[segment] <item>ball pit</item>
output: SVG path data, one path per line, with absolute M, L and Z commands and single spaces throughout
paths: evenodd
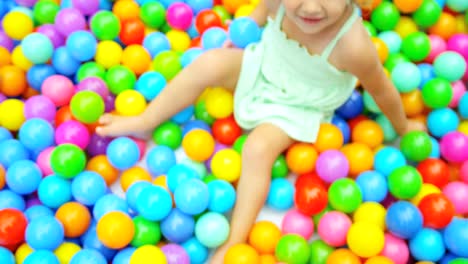
M 0 5 L 0 263 L 88 263 L 143 264 L 149 260 L 167 264 L 206 263 L 212 250 L 226 241 L 231 228 L 227 217 L 234 207 L 237 196 L 236 185 L 241 173 L 241 155 L 246 136 L 233 117 L 233 94 L 229 87 L 210 87 L 191 105 L 156 128 L 149 143 L 130 137 L 106 138 L 97 136 L 94 130 L 99 117 L 107 111 L 129 116 L 140 114 L 177 74 L 205 51 L 220 47 L 228 37 L 236 47 L 242 48 L 260 39 L 262 29 L 247 16 L 259 1 L 237 0 L 210 1 L 188 0 L 183 2 L 142 0 L 4 0 Z M 347 101 L 336 111 L 330 124 L 322 124 L 315 144 L 295 143 L 276 159 L 271 171 L 272 181 L 267 201 L 245 244 L 235 245 L 228 250 L 225 263 L 350 263 L 383 264 L 430 263 L 467 264 L 468 195 L 468 25 L 466 0 L 375 0 L 363 21 L 388 75 L 400 94 L 407 117 L 427 123 L 428 132 L 411 132 L 398 139 L 397 133 L 369 94 L 358 87 Z

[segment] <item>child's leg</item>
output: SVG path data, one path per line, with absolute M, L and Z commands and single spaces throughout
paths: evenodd
M 272 124 L 262 124 L 252 131 L 244 145 L 242 155 L 242 174 L 237 187 L 237 198 L 231 222 L 231 230 L 229 239 L 223 246 L 219 248 L 213 257 L 211 263 L 216 264 L 220 264 L 224 263 L 224 256 L 228 248 L 235 244 L 246 242 L 251 229 L 254 224 L 261 209 L 264 205 L 268 194 L 271 180 L 271 172 L 273 164 L 277 157 L 294 142 L 283 130 Z
M 159 95 L 149 104 L 144 113 L 138 116 L 126 117 L 107 114 L 100 119 L 101 126 L 96 129 L 97 133 L 102 136 L 119 136 L 150 131 L 157 126 L 193 103 L 196 99 L 207 87 L 218 86 L 229 89 L 234 89 L 238 79 L 242 62 L 243 51 L 239 49 L 217 49 L 205 52 L 188 66 L 181 71 L 175 78 L 171 80 Z

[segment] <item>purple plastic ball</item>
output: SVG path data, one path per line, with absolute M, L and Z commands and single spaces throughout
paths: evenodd
M 349 169 L 349 163 L 347 159 L 341 151 L 335 150 L 327 150 L 320 154 L 317 160 L 316 165 L 316 171 L 319 177 L 327 183 L 331 183 L 340 178 L 344 178 L 348 175 Z
M 76 31 L 81 30 L 86 30 L 86 20 L 82 13 L 78 9 L 72 8 L 66 8 L 59 11 L 56 16 L 55 20 L 55 24 L 57 29 L 62 35 L 67 36 Z
M 107 153 L 106 152 L 107 147 L 112 140 L 112 138 L 108 137 L 102 137 L 96 134 L 93 134 L 90 139 L 90 141 L 87 148 L 87 153 L 91 156 L 103 155 Z
M 111 94 L 110 94 L 104 99 L 105 107 L 105 112 L 110 112 L 114 110 L 115 108 L 115 96 Z
M 74 8 L 78 9 L 81 13 L 88 16 L 92 15 L 98 11 L 99 9 L 99 0 L 72 0 L 72 4 Z
M 187 253 L 184 248 L 176 244 L 168 244 L 164 246 L 161 249 L 166 257 L 167 261 L 168 264 L 190 264 L 190 259 Z
M 105 82 L 101 79 L 97 77 L 88 77 L 84 79 L 76 86 L 76 92 L 87 90 L 96 92 L 98 94 L 105 100 L 110 93 L 108 88 Z
M 26 100 L 24 107 L 24 112 L 26 119 L 35 118 L 41 118 L 50 122 L 54 122 L 56 114 L 56 109 L 55 105 L 52 100 L 45 96 L 41 95 L 37 95 L 33 96 Z
M 65 38 L 60 34 L 55 25 L 49 24 L 45 24 L 38 27 L 37 32 L 40 33 L 41 33 L 48 37 L 51 41 L 55 49 L 56 48 L 57 48 L 64 45 L 65 41 Z
M 0 46 L 4 47 L 5 48 L 9 51 L 11 52 L 12 51 L 14 47 L 14 43 L 12 39 L 6 35 L 6 33 L 2 30 L 0 30 Z

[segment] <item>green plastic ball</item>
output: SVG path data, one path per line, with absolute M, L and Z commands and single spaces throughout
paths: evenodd
M 285 178 L 288 174 L 289 170 L 288 169 L 287 163 L 284 154 L 283 156 L 282 154 L 278 156 L 273 165 L 272 170 L 272 177 L 273 179 L 278 178 Z
M 172 28 L 166 20 L 163 24 L 162 26 L 161 24 L 160 31 L 165 34 L 172 30 Z
M 159 2 L 146 2 L 141 6 L 140 13 L 140 17 L 144 24 L 149 27 L 152 28 L 156 29 L 162 26 L 164 23 L 166 19 L 166 11 L 163 5 Z
M 110 91 L 115 95 L 117 95 L 124 91 L 133 89 L 136 82 L 136 77 L 135 73 L 131 71 L 128 67 L 121 65 L 115 65 L 110 68 L 107 72 L 105 79 L 107 85 Z
M 159 225 L 159 223 L 152 221 L 147 220 L 141 216 L 136 216 L 133 220 L 134 225 L 135 229 L 135 233 L 130 245 L 137 248 L 146 245 L 156 245 L 160 241 L 161 237 L 161 231 Z
M 35 20 L 39 25 L 48 24 L 53 24 L 55 20 L 55 17 L 60 10 L 60 6 L 53 1 L 51 0 L 40 0 L 34 5 L 33 10 L 33 16 Z
M 437 56 L 433 64 L 436 76 L 443 78 L 451 82 L 457 81 L 461 79 L 466 72 L 467 66 L 465 60 L 459 53 L 451 51 L 446 51 Z
M 382 129 L 384 133 L 384 141 L 387 142 L 391 142 L 397 139 L 398 135 L 392 124 L 388 118 L 383 114 L 379 114 L 376 118 L 375 120 L 379 125 Z
M 167 50 L 168 51 L 163 51 L 159 53 L 156 56 L 153 61 L 153 69 L 158 72 L 162 74 L 165 78 L 166 80 L 170 80 L 176 76 L 178 72 L 182 69 L 182 67 L 179 56 L 176 52 Z
M 406 56 L 401 53 L 397 52 L 398 53 L 390 53 L 388 57 L 384 64 L 384 67 L 390 72 L 394 71 L 393 70 L 396 66 L 397 65 L 404 62 L 408 62 L 410 61 Z
M 372 96 L 366 91 L 364 91 L 363 96 L 363 100 L 365 108 L 366 109 L 371 112 L 374 113 L 381 113 L 381 111 L 379 107 L 376 103 Z
M 233 145 L 233 149 L 240 154 L 242 153 L 243 147 L 247 139 L 247 135 L 243 134 L 244 135 L 239 136 L 235 141 Z
M 83 123 L 90 124 L 95 123 L 99 118 L 105 111 L 105 105 L 103 100 L 101 96 L 96 93 L 92 91 L 80 91 L 73 96 L 70 103 L 70 108 L 73 115 L 77 120 Z
M 406 165 L 396 169 L 392 171 L 388 177 L 388 185 L 390 193 L 395 197 L 399 199 L 410 199 L 416 196 L 419 192 L 422 186 L 422 178 L 419 172 L 415 168 L 411 166 Z
M 77 146 L 73 144 L 62 144 L 56 147 L 55 147 L 51 154 L 50 161 L 51 167 L 54 173 L 63 178 L 69 179 L 74 177 L 84 170 L 86 166 L 86 156 L 83 150 Z
M 451 264 L 468 264 L 468 258 L 457 258 L 452 260 L 448 263 Z
M 206 175 L 203 179 L 203 181 L 206 185 L 207 184 L 212 181 L 217 180 L 217 177 L 212 174 L 210 174 Z
M 335 209 L 342 212 L 347 213 L 351 213 L 355 211 L 359 207 L 362 202 L 362 194 L 357 184 L 352 179 L 346 178 L 341 178 L 332 183 L 328 191 L 328 196 L 330 205 Z
M 197 103 L 196 102 L 195 107 L 194 114 L 196 119 L 201 120 L 210 125 L 212 125 L 216 119 L 210 115 L 206 109 L 206 106 L 205 101 L 201 101 Z
M 431 49 L 430 40 L 426 34 L 422 32 L 415 32 L 410 34 L 403 39 L 402 46 L 402 51 L 405 56 L 414 62 L 418 62 L 424 60 L 429 54 Z
M 384 1 L 371 13 L 371 23 L 380 31 L 393 30 L 397 25 L 400 18 L 400 14 L 396 6 L 391 2 Z
M 319 239 L 314 241 L 310 244 L 310 249 L 311 255 L 309 264 L 326 264 L 328 257 L 334 250 L 334 248 L 325 243 L 323 240 Z
M 182 130 L 179 125 L 175 123 L 170 121 L 166 121 L 156 128 L 153 133 L 152 137 L 153 137 L 154 144 L 167 146 L 175 150 L 176 149 L 181 145 L 182 139 Z
M 377 35 L 377 30 L 373 24 L 368 21 L 364 20 L 366 21 L 363 21 L 363 24 L 366 30 L 371 37 L 376 37 Z
M 106 72 L 105 68 L 95 62 L 87 62 L 83 64 L 82 64 L 78 70 L 77 73 L 77 78 L 78 82 L 79 82 L 88 77 L 97 77 L 103 80 L 105 80 Z
M 232 18 L 231 14 L 227 10 L 224 6 L 220 5 L 217 5 L 212 8 L 212 10 L 222 19 L 220 20 L 224 23 L 227 20 L 231 20 Z
M 96 37 L 100 40 L 113 40 L 118 37 L 120 32 L 121 28 L 120 22 L 116 15 L 111 12 L 112 11 L 103 10 L 98 12 L 91 18 L 90 25 L 91 30 Z
M 418 162 L 427 159 L 430 155 L 432 151 L 432 145 L 431 140 L 428 134 L 422 131 L 412 131 L 405 134 L 402 138 L 400 144 L 400 149 L 404 155 L 408 160 Z
M 282 236 L 276 247 L 275 254 L 278 261 L 290 264 L 304 264 L 309 262 L 310 256 L 310 250 L 309 246 L 307 242 L 303 237 L 296 234 L 289 234 Z
M 434 0 L 424 0 L 420 7 L 414 12 L 412 16 L 414 21 L 419 27 L 426 28 L 430 27 L 437 23 L 442 13 L 442 10 L 438 3 Z
M 449 81 L 439 78 L 435 78 L 430 80 L 423 86 L 422 91 L 422 98 L 425 105 L 433 109 L 442 108 L 447 107 L 451 101 L 453 96 L 453 90 Z

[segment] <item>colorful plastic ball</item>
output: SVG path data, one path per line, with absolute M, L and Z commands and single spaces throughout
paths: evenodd
M 390 259 L 396 264 L 405 264 L 408 262 L 409 256 L 409 249 L 407 244 L 405 240 L 399 238 L 389 233 L 386 233 L 384 237 L 385 237 L 385 244 L 383 249 L 381 253 L 381 255 L 386 257 Z
M 25 120 L 24 109 L 24 105 L 23 101 L 16 99 L 7 99 L 0 104 L 0 122 L 1 126 L 11 131 L 18 131 L 21 127 Z
M 432 184 L 440 188 L 444 187 L 449 181 L 450 173 L 448 165 L 442 160 L 434 158 L 428 158 L 418 164 L 417 169 L 422 176 L 424 183 Z
M 328 264 L 357 264 L 361 263 L 361 262 L 358 256 L 356 256 L 353 252 L 348 249 L 347 249 L 341 248 L 343 249 L 338 249 L 332 252 L 329 256 L 326 262 Z
M 189 256 L 190 258 L 191 263 L 200 264 L 204 263 L 207 260 L 208 256 L 208 249 L 202 244 L 194 237 L 183 243 L 182 244 L 183 247 Z
M 318 181 L 305 181 L 302 183 L 296 182 L 296 191 L 294 196 L 295 204 L 299 211 L 304 214 L 311 216 L 319 213 L 325 209 L 328 203 L 328 196 L 327 191 L 323 185 Z
M 388 184 L 390 193 L 397 198 L 402 199 L 409 199 L 415 197 L 418 193 L 421 188 L 422 184 L 422 178 L 420 174 L 414 167 L 408 166 L 403 166 L 396 169 L 389 175 L 388 180 Z
M 87 77 L 79 82 L 76 86 L 76 91 L 78 92 L 88 90 L 88 91 L 92 91 L 100 95 L 103 99 L 103 100 L 109 95 L 109 91 L 105 82 L 105 81 L 97 77 Z
M 416 62 L 424 60 L 429 54 L 431 50 L 429 37 L 425 33 L 419 32 L 415 32 L 410 34 L 403 39 L 402 46 L 402 53 L 406 56 L 412 61 Z
M 86 20 L 84 16 L 78 9 L 72 8 L 66 8 L 60 10 L 57 14 L 55 18 L 55 24 L 58 31 L 64 36 L 68 36 L 74 32 L 80 30 L 86 30 Z
M 149 150 L 146 158 L 148 170 L 152 175 L 157 176 L 162 175 L 167 173 L 172 166 L 176 164 L 176 158 L 173 150 L 169 147 L 160 145 L 154 147 Z
M 93 215 L 95 220 L 98 221 L 105 215 L 108 213 L 116 211 L 127 213 L 128 209 L 128 205 L 124 199 L 114 194 L 110 193 L 109 193 L 99 197 L 99 198 L 94 205 L 93 210 Z
M 455 132 L 450 132 L 444 135 L 440 141 L 441 153 L 443 157 L 447 160 L 451 162 L 462 162 L 468 159 L 468 154 L 466 150 L 468 147 L 468 136 L 458 131 L 453 131 Z
M 333 182 L 328 191 L 328 196 L 330 205 L 337 210 L 347 213 L 353 212 L 358 208 L 362 201 L 362 194 L 356 182 L 350 179 L 346 178 L 342 178 L 337 180 Z
M 22 243 L 17 249 L 15 253 L 15 258 L 17 263 L 24 263 L 24 261 L 28 255 L 29 256 L 34 250 L 26 243 Z
M 395 27 L 398 22 L 400 18 L 400 14 L 397 8 L 393 3 L 388 2 L 384 2 L 380 5 L 374 10 L 373 11 L 371 15 L 371 21 L 374 26 L 380 31 L 391 30 Z
M 47 97 L 53 101 L 56 106 L 62 106 L 68 104 L 74 94 L 74 86 L 71 80 L 64 76 L 58 75 L 53 75 L 44 80 L 41 90 L 43 95 Z
M 160 28 L 163 24 L 165 20 L 166 12 L 165 8 L 162 4 L 158 2 L 154 2 L 146 1 L 140 8 L 140 18 L 144 23 L 147 26 L 151 28 Z
M 28 120 L 23 124 L 19 130 L 19 139 L 22 144 L 28 149 L 32 151 L 41 151 L 48 147 L 54 145 L 54 129 L 50 123 L 43 119 L 37 118 L 33 118 Z
M 133 167 L 123 171 L 120 178 L 120 184 L 123 191 L 126 192 L 129 187 L 134 183 L 140 181 L 152 182 L 151 181 L 152 179 L 150 173 L 145 169 L 139 166 L 135 166 Z
M 179 245 L 175 244 L 167 244 L 161 248 L 167 260 L 167 264 L 189 264 L 190 260 L 189 256 L 183 247 Z
M 137 210 L 139 214 L 149 220 L 155 221 L 159 221 L 165 218 L 170 212 L 172 208 L 172 199 L 169 193 L 163 188 L 159 186 L 152 186 L 143 189 L 140 194 L 137 198 L 136 203 Z
M 65 43 L 65 37 L 58 31 L 56 26 L 55 26 L 52 21 L 51 24 L 44 24 L 38 27 L 36 31 L 38 33 L 40 33 L 48 37 L 52 43 L 54 48 L 56 49 L 64 45 Z M 41 3 L 48 2 L 50 3 L 50 1 L 41 1 Z M 52 15 L 55 16 L 50 19 L 54 20 L 56 15 Z M 51 16 L 51 13 L 47 14 Z
M 424 226 L 431 228 L 440 229 L 446 227 L 451 221 L 455 213 L 455 209 L 453 205 L 449 199 L 442 194 L 434 193 L 426 196 L 421 200 L 418 206 L 423 216 L 424 220 Z
M 9 264 L 15 264 L 15 258 L 13 254 L 8 249 L 1 247 L 0 248 L 0 260 L 2 263 Z
M 135 90 L 136 90 L 141 94 L 142 94 L 147 101 L 150 101 L 156 97 L 163 89 L 166 85 L 166 81 L 164 77 L 160 73 L 156 72 L 144 72 L 138 79 L 135 85 Z
M 300 264 L 307 263 L 310 257 L 310 249 L 308 245 L 306 240 L 302 237 L 298 235 L 293 234 L 289 234 L 283 236 L 279 241 L 275 251 L 275 254 L 278 260 L 282 262 L 289 263 Z
M 437 1 L 423 1 L 422 3 L 417 10 L 413 13 L 412 17 L 416 24 L 421 27 L 426 28 L 431 26 L 435 24 L 438 20 L 442 12 L 442 11 L 441 7 L 437 4 Z
M 83 30 L 75 31 L 69 35 L 66 41 L 66 47 L 73 58 L 78 61 L 82 62 L 87 61 L 91 59 L 95 56 L 97 48 L 97 41 L 94 36 L 90 32 Z
M 101 175 L 93 171 L 83 171 L 75 177 L 73 181 L 71 186 L 72 194 L 75 200 L 85 205 L 89 206 L 93 205 L 97 202 L 100 197 L 104 196 L 106 189 L 106 183 Z
M 378 203 L 374 202 L 366 202 L 361 205 L 355 212 L 353 216 L 354 223 L 363 222 L 373 225 L 381 229 L 381 230 L 385 230 L 385 219 L 386 211 L 384 206 Z
M 179 55 L 174 51 L 169 50 L 165 50 L 158 53 L 154 58 L 152 65 L 153 69 L 163 75 L 167 81 L 173 79 L 182 68 L 182 66 L 180 62 Z
M 463 81 L 456 81 L 451 84 L 453 95 L 451 100 L 448 106 L 452 108 L 456 108 L 458 104 L 459 106 L 460 100 L 466 91 L 466 87 Z M 461 110 L 460 108 L 459 111 Z
M 172 149 L 177 149 L 181 144 L 183 139 L 182 138 L 182 132 L 180 126 L 175 123 L 170 121 L 166 121 L 157 127 L 154 131 L 152 137 L 153 137 L 153 141 L 158 145 L 162 145 L 170 147 Z
M 9 166 L 15 162 L 20 160 L 29 159 L 29 153 L 25 146 L 18 140 L 14 139 L 8 139 L 1 142 L 0 143 L 0 165 L 1 163 L 6 170 Z
M 208 207 L 209 199 L 209 192 L 208 188 L 205 183 L 198 179 L 189 179 L 189 180 L 180 184 L 176 189 L 174 193 L 174 197 L 176 206 L 183 212 L 190 215 L 196 215 L 202 213 Z
M 38 166 L 33 162 L 29 160 L 20 160 L 13 163 L 8 169 L 6 175 L 6 182 L 10 190 L 22 195 L 29 194 L 36 191 L 42 178 L 42 174 Z
M 210 28 L 215 27 L 221 27 L 222 22 L 220 17 L 215 11 L 208 9 L 207 10 L 203 10 L 197 14 L 197 15 L 195 19 L 195 24 L 197 31 L 201 34 L 205 33 L 204 32 Z
M 443 108 L 448 106 L 451 100 L 453 95 L 453 91 L 450 82 L 447 80 L 439 78 L 435 78 L 430 80 L 423 86 L 422 91 L 422 98 L 426 106 L 433 108 Z
M 54 53 L 52 57 L 52 64 L 57 73 L 67 76 L 70 76 L 77 72 L 80 66 L 80 62 L 74 59 L 71 55 L 67 48 L 63 46 L 62 46 L 58 48 L 57 48 Z
M 228 36 L 227 32 L 223 29 L 218 27 L 213 27 L 204 31 L 201 37 L 201 41 L 202 47 L 206 50 L 208 50 L 222 47 L 222 46 L 226 40 L 227 40 Z
M 116 212 L 110 212 L 104 215 L 98 220 L 97 227 L 97 234 L 100 241 L 107 247 L 113 249 L 119 249 L 123 248 L 129 244 L 134 236 L 135 230 L 133 222 L 129 216 L 124 213 L 115 211 Z
M 186 241 L 191 238 L 194 234 L 195 226 L 195 221 L 193 216 L 186 214 L 180 210 L 175 207 L 168 215 L 168 216 L 161 221 L 161 231 L 164 237 L 169 241 L 173 243 L 181 243 Z
M 77 146 L 72 144 L 63 144 L 56 147 L 53 151 L 51 155 L 51 166 L 54 172 L 60 176 L 66 178 L 72 178 L 82 171 L 86 165 L 86 157 L 84 151 Z
M 20 11 L 10 11 L 3 17 L 2 22 L 3 29 L 6 35 L 11 38 L 15 40 L 21 40 L 32 32 L 34 27 L 32 18 Z
M 437 76 L 445 79 L 452 82 L 456 81 L 461 79 L 465 73 L 467 66 L 465 60 L 459 53 L 451 51 L 447 51 L 442 53 L 435 59 L 434 64 L 434 70 Z M 448 70 L 452 68 L 454 70 Z
M 318 156 L 316 149 L 310 144 L 300 143 L 296 143 L 290 147 L 286 153 L 286 159 L 289 169 L 294 173 L 301 174 L 305 173 L 310 172 L 314 169 L 316 160 L 317 160 Z
M 458 117 L 456 113 L 452 109 L 446 108 L 443 108 L 434 110 L 428 115 L 427 120 L 427 124 L 429 132 L 436 138 L 440 138 L 452 131 L 456 130 L 460 122 Z
M 119 174 L 119 172 L 116 168 L 111 165 L 107 157 L 103 154 L 99 154 L 99 155 L 92 157 L 88 162 L 86 168 L 87 170 L 97 172 L 104 179 L 107 186 L 109 186 L 113 184 L 118 178 Z
M 121 65 L 115 65 L 110 68 L 107 72 L 105 78 L 110 91 L 115 95 L 117 95 L 126 90 L 132 90 L 136 82 L 136 75 L 128 67 Z
M 131 139 L 127 137 L 119 137 L 111 141 L 107 148 L 106 153 L 108 157 L 111 164 L 117 169 L 122 170 L 128 169 L 132 167 L 136 164 L 139 159 L 141 154 L 139 149 L 136 143 Z
M 232 145 L 239 136 L 242 135 L 242 129 L 236 122 L 234 116 L 230 116 L 225 118 L 218 119 L 213 123 L 212 128 L 213 136 L 219 143 L 227 145 Z
M 16 245 L 24 241 L 24 236 L 26 228 L 28 224 L 27 220 L 25 216 L 22 212 L 17 209 L 11 208 L 0 209 L 0 213 L 0 245 L 5 246 L 11 246 Z
M 444 39 L 446 40 L 448 39 L 456 33 L 456 21 L 455 17 L 451 14 L 447 12 L 443 11 L 436 23 L 429 28 L 428 32 L 431 34 L 438 35 Z
M 388 230 L 393 234 L 400 238 L 407 239 L 414 237 L 422 228 L 423 224 L 423 220 L 422 215 L 416 206 L 406 201 L 399 201 L 394 203 L 388 208 L 386 218 L 386 225 Z
M 346 214 L 336 211 L 332 211 L 324 214 L 320 220 L 317 229 L 318 233 L 321 239 L 329 245 L 334 247 L 338 247 L 342 246 L 346 244 L 346 236 L 349 229 L 352 223 L 350 218 Z
M 250 246 L 246 244 L 236 244 L 228 249 L 224 258 L 224 263 L 229 264 L 242 263 L 246 264 L 250 264 L 259 263 L 259 254 Z
M 68 143 L 73 144 L 81 148 L 81 149 L 85 149 L 88 145 L 90 141 L 89 133 L 86 127 L 81 123 L 77 121 L 71 120 L 63 123 L 58 126 L 55 135 L 55 141 L 58 145 Z
M 348 174 L 349 168 L 349 164 L 345 156 L 340 151 L 336 150 L 328 150 L 321 153 L 318 158 L 316 162 L 316 171 L 320 178 L 326 182 L 331 183 L 340 178 L 345 178 Z
M 161 232 L 160 227 L 158 223 L 147 220 L 140 216 L 138 216 L 132 219 L 135 227 L 135 234 L 131 242 L 132 246 L 137 248 L 146 245 L 153 245 L 157 244 L 160 240 L 161 236 Z
M 21 43 L 23 52 L 26 57 L 30 61 L 35 64 L 41 64 L 47 62 L 52 56 L 53 50 L 54 48 L 50 39 L 46 36 L 40 33 L 32 33 L 27 36 L 23 39 Z
M 59 264 L 59 262 L 57 258 L 52 252 L 48 250 L 44 250 L 40 249 L 33 252 L 26 257 L 23 263 L 26 264 L 46 263 L 55 264 Z
M 437 35 L 429 35 L 429 39 L 431 47 L 430 54 L 426 57 L 425 61 L 430 62 L 428 63 L 433 63 L 436 58 L 441 54 L 447 50 L 447 45 L 444 39 Z M 434 74 L 435 76 L 435 71 Z
M 370 224 L 367 222 L 356 222 L 350 226 L 347 236 L 347 243 L 351 251 L 357 255 L 361 257 L 366 257 L 366 258 L 375 256 L 381 252 L 384 247 L 384 233 L 382 229 L 376 225 Z
M 24 198 L 20 195 L 10 190 L 5 189 L 5 190 L 0 191 L 0 199 L 1 197 L 0 204 L 0 210 L 3 209 L 9 209 L 7 208 L 16 209 L 24 212 L 26 205 Z
M 137 91 L 133 90 L 125 90 L 117 95 L 115 102 L 115 108 L 118 114 L 125 116 L 133 116 L 141 114 L 146 108 L 146 101 L 142 94 Z
M 334 250 L 334 248 L 325 243 L 322 239 L 318 239 L 313 241 L 310 244 L 310 259 L 311 263 L 324 264 L 326 264 L 327 259 Z
M 213 180 L 207 184 L 209 192 L 209 200 L 208 209 L 213 212 L 221 213 L 225 213 L 231 210 L 235 203 L 236 197 L 236 193 L 234 187 L 229 183 L 225 181 L 221 180 Z
M 273 208 L 277 210 L 288 210 L 293 206 L 294 202 L 294 188 L 292 184 L 287 180 L 282 178 L 272 180 L 266 203 Z
M 56 72 L 53 66 L 45 64 L 38 64 L 40 65 L 35 65 L 30 68 L 26 74 L 28 83 L 34 90 L 39 91 L 41 87 L 44 80 L 50 76 L 51 76 L 57 73 Z
M 188 157 L 195 161 L 204 161 L 208 159 L 213 153 L 215 145 L 214 139 L 210 133 L 204 130 L 200 129 L 192 130 L 185 135 L 182 141 L 182 146 L 184 150 Z
M 168 23 L 172 28 L 182 30 L 187 30 L 190 26 L 192 22 L 193 14 L 193 12 L 191 8 L 188 4 L 184 3 L 176 3 L 178 2 L 171 4 L 168 8 L 166 14 L 166 18 Z
M 402 38 L 404 38 L 409 35 L 413 33 L 418 31 L 418 28 L 414 21 L 410 18 L 406 16 L 402 16 L 394 29 Z
M 443 233 L 445 245 L 448 250 L 459 257 L 468 258 L 468 252 L 467 248 L 463 246 L 468 240 L 467 229 L 468 231 L 468 224 L 466 219 L 458 218 L 454 218 L 450 224 L 444 229 Z
M 378 38 L 382 41 L 384 42 L 387 47 L 390 54 L 392 53 L 396 53 L 400 51 L 400 49 L 402 41 L 401 37 L 394 31 L 389 31 L 384 31 L 378 34 Z
M 370 120 L 365 120 L 360 122 L 353 128 L 352 133 L 352 138 L 353 142 L 356 142 L 365 144 L 372 148 L 374 148 L 382 144 L 384 140 L 384 131 L 376 121 Z
M 91 30 L 96 37 L 100 40 L 112 40 L 116 38 L 119 34 L 121 28 L 119 20 L 116 15 L 109 11 L 105 10 L 101 10 L 93 15 L 90 21 L 90 26 Z
M 219 179 L 225 180 L 229 182 L 233 182 L 237 180 L 240 176 L 241 170 L 241 158 L 239 153 L 232 149 L 224 149 L 215 153 L 210 165 L 211 166 L 211 170 L 215 176 Z
M 224 215 L 217 213 L 209 212 L 204 214 L 200 217 L 196 223 L 195 230 L 195 234 L 196 238 L 200 241 L 200 243 L 209 248 L 215 248 L 223 244 L 227 239 L 229 235 L 230 229 L 229 223 Z
M 117 250 L 111 249 L 105 246 L 100 240 L 97 234 L 97 223 L 93 221 L 92 225 L 91 225 L 86 233 L 85 233 L 81 239 L 82 244 L 84 249 L 92 249 L 97 251 L 101 254 L 107 259 L 105 260 L 111 261 L 117 252 Z
M 79 203 L 75 202 L 66 203 L 59 207 L 54 216 L 60 221 L 63 226 L 66 238 L 72 238 L 79 237 L 85 233 L 89 226 L 91 221 L 91 215 L 88 209 L 83 205 Z
M 322 152 L 326 150 L 334 149 L 338 149 L 342 146 L 344 141 L 344 137 L 342 132 L 338 126 L 333 124 L 329 124 L 325 123 L 320 126 L 320 129 L 315 143 L 314 144 L 315 148 L 320 152 Z
M 451 264 L 463 264 L 468 263 L 468 260 L 465 258 L 456 258 L 452 256 L 454 255 L 448 255 L 453 257 L 449 259 L 450 262 L 447 263 Z M 440 262 L 442 263 L 446 263 L 447 262 Z M 442 260 L 446 260 L 444 259 L 446 258 L 442 259 Z
M 280 229 L 274 223 L 264 220 L 266 221 L 260 221 L 254 224 L 251 231 L 249 235 L 248 241 L 250 245 L 256 249 L 260 254 L 273 254 L 276 248 L 277 244 L 280 239 L 282 235 Z
M 125 264 L 129 263 L 131 257 L 134 252 L 135 252 L 136 248 L 130 247 L 128 247 L 124 249 L 119 251 L 114 257 L 111 261 L 115 264 Z
M 303 214 L 297 210 L 292 210 L 287 212 L 284 217 L 282 221 L 282 234 L 295 234 L 299 235 L 308 241 L 314 233 L 314 225 L 312 220 L 310 217 Z
M 64 229 L 62 225 L 55 217 L 51 216 L 45 216 L 40 218 L 35 219 L 29 223 L 26 229 L 25 236 L 26 241 L 33 249 L 38 250 L 42 249 L 47 250 L 54 250 L 63 242 L 64 236 Z M 48 232 L 44 232 L 45 229 Z
M 447 49 L 455 52 L 461 55 L 466 59 L 468 58 L 468 54 L 466 50 L 466 46 L 468 45 L 468 39 L 465 34 L 454 34 L 447 42 Z
M 99 252 L 93 249 L 84 249 L 79 251 L 70 259 L 70 264 L 77 264 L 85 262 L 91 264 L 106 264 L 107 262 L 104 256 Z
M 144 38 L 143 42 L 143 46 L 150 54 L 153 59 L 157 55 L 163 51 L 167 51 L 171 49 L 169 41 L 166 36 L 166 35 L 160 32 L 154 32 L 149 34 Z
M 468 185 L 464 183 L 456 181 L 448 184 L 443 188 L 443 193 L 452 203 L 454 205 L 456 214 L 464 214 L 468 212 L 468 208 L 467 204 L 463 202 L 468 196 Z
M 50 175 L 42 180 L 39 186 L 38 191 L 38 196 L 40 201 L 45 205 L 51 208 L 58 208 L 63 204 L 71 200 L 72 196 L 71 189 L 71 185 L 69 181 L 61 177 L 54 175 Z
M 421 80 L 421 74 L 418 68 L 414 63 L 408 62 L 404 62 L 396 65 L 393 69 L 391 73 L 392 80 L 398 91 L 402 93 L 406 93 L 411 91 L 415 89 L 420 86 Z
M 145 25 L 140 19 L 134 18 L 127 20 L 121 22 L 121 28 L 119 36 L 120 42 L 126 46 L 129 46 L 135 44 L 141 45 L 143 41 L 145 33 Z
M 230 39 L 234 45 L 240 48 L 245 48 L 248 44 L 260 41 L 261 33 L 261 29 L 254 20 L 248 17 L 242 17 L 234 20 L 232 22 L 229 26 L 228 34 Z
M 352 143 L 344 146 L 341 150 L 348 160 L 350 165 L 349 174 L 356 176 L 363 172 L 371 169 L 374 162 L 374 158 L 372 150 L 366 145 L 361 143 Z
M 77 8 L 79 11 L 85 15 L 91 15 L 98 11 L 100 7 L 99 5 L 99 1 L 95 0 L 71 0 L 72 2 L 73 7 Z
M 156 263 L 166 264 L 168 263 L 163 251 L 158 247 L 154 245 L 144 245 L 144 246 L 137 248 L 132 255 L 130 259 L 129 264 L 140 264 L 147 263 L 148 259 L 150 259 Z
M 431 150 L 431 142 L 429 136 L 425 132 L 417 131 L 409 132 L 403 136 L 400 145 L 401 150 L 404 155 L 408 160 L 417 162 L 422 161 L 429 157 Z
M 385 198 L 387 196 L 388 190 L 387 182 L 385 176 L 380 173 L 376 171 L 368 171 L 362 173 L 356 178 L 356 182 L 358 186 L 362 193 L 363 201 L 368 202 L 382 202 Z

